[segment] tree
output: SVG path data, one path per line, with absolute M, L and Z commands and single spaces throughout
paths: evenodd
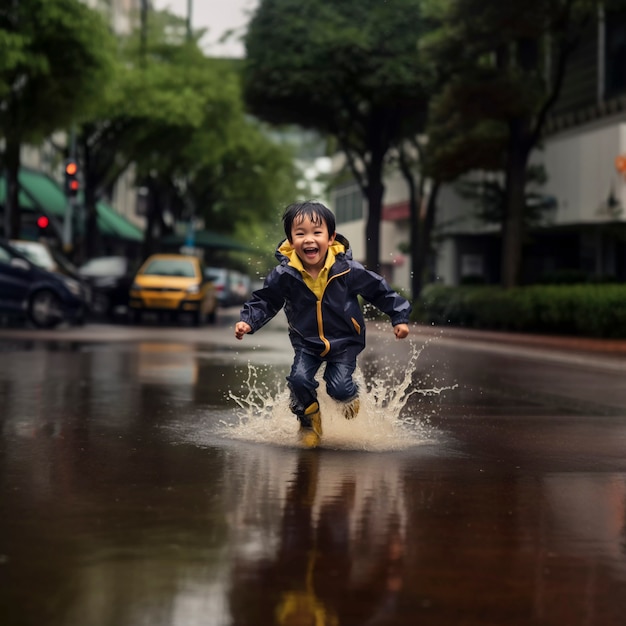
M 429 135 L 436 152 L 432 167 L 441 179 L 451 180 L 468 171 L 481 169 L 504 172 L 505 192 L 502 232 L 501 282 L 505 288 L 518 284 L 521 265 L 525 217 L 527 176 L 529 156 L 540 144 L 549 114 L 559 97 L 571 56 L 586 32 L 596 21 L 600 7 L 612 4 L 593 0 L 528 0 L 522 3 L 504 3 L 499 0 L 450 0 L 440 4 L 443 27 L 431 41 L 430 50 L 434 63 L 445 68 L 451 77 L 442 91 L 433 101 Z
M 20 0 L 15 2 L 5 2 L 0 10 L 0 135 L 6 140 L 3 161 L 7 183 L 5 206 L 5 237 L 18 236 L 20 229 L 20 213 L 18 205 L 18 178 L 21 146 L 25 143 L 36 143 L 57 130 L 70 127 L 84 116 L 105 90 L 114 56 L 114 41 L 102 17 L 78 0 Z
M 383 179 L 386 155 L 402 136 L 412 136 L 423 122 L 416 113 L 424 108 L 423 104 L 427 97 L 419 51 L 420 35 L 427 26 L 422 17 L 421 0 L 335 0 L 331 3 L 324 0 L 263 0 L 251 21 L 245 40 L 247 53 L 244 75 L 244 97 L 253 114 L 271 123 L 300 125 L 334 137 L 367 201 L 368 211 L 366 230 L 366 265 L 372 269 L 379 269 L 380 225 L 384 188 Z
M 423 287 L 431 246 L 432 233 L 435 222 L 438 196 L 441 185 L 439 180 L 435 179 L 428 180 L 427 172 L 428 168 L 429 148 L 427 138 L 423 136 L 404 140 L 397 148 L 397 155 L 398 167 L 407 184 L 409 192 L 411 271 L 411 292 L 414 299 L 420 295 Z M 430 182 L 428 192 L 425 186 Z
M 142 121 L 140 136 L 136 135 L 131 154 L 137 166 L 137 174 L 153 192 L 146 236 L 146 253 L 150 248 L 152 228 L 151 219 L 162 224 L 162 213 L 166 210 L 178 220 L 201 218 L 215 231 L 225 234 L 235 234 L 237 222 L 261 222 L 267 219 L 285 199 L 286 190 L 294 190 L 295 173 L 288 155 L 260 130 L 257 123 L 245 116 L 240 87 L 240 75 L 232 65 L 205 57 L 196 46 L 184 45 L 167 61 L 146 65 L 143 76 L 146 81 L 151 74 L 160 86 L 153 85 L 147 92 L 160 94 L 162 101 L 158 118 L 154 114 L 154 103 L 134 112 Z
M 150 254 L 157 247 L 156 234 L 170 231 L 172 225 L 165 222 L 167 214 L 177 220 L 189 220 L 192 215 L 204 219 L 216 231 L 231 235 L 238 220 L 250 222 L 265 219 L 283 197 L 284 188 L 293 189 L 290 160 L 259 129 L 255 122 L 245 117 L 241 96 L 239 68 L 236 63 L 206 57 L 197 45 L 197 36 L 172 38 L 172 32 L 184 33 L 181 20 L 164 12 L 150 12 L 139 31 L 120 41 L 120 62 L 105 98 L 101 99 L 95 115 L 80 126 L 79 141 L 85 174 L 86 254 L 98 254 L 96 204 L 133 163 L 137 184 L 148 189 L 147 218 L 143 254 Z
M 477 218 L 486 223 L 491 224 L 501 225 L 505 212 L 506 193 L 501 174 L 485 173 L 480 180 L 462 180 L 456 184 L 457 193 L 474 204 Z M 556 198 L 534 191 L 527 191 L 525 195 L 524 218 L 524 230 L 541 226 L 545 221 L 546 212 L 556 208 Z M 527 170 L 527 180 L 529 184 L 540 187 L 545 183 L 547 178 L 544 166 L 529 166 Z

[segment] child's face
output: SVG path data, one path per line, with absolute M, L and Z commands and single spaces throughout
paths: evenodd
M 324 265 L 328 248 L 334 241 L 335 237 L 335 233 L 329 234 L 327 224 L 323 221 L 315 223 L 308 217 L 304 217 L 293 222 L 290 241 L 302 263 L 304 267 L 307 271 L 319 271 Z

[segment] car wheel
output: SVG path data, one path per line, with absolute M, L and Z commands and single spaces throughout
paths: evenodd
M 129 319 L 131 324 L 140 324 L 142 320 L 142 315 L 141 311 L 131 309 L 131 310 L 128 311 Z
M 31 322 L 36 326 L 40 328 L 52 328 L 58 325 L 63 319 L 63 313 L 60 300 L 54 292 L 46 289 L 34 293 L 31 297 L 28 309 L 28 315 Z

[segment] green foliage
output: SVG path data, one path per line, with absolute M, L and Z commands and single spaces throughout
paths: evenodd
M 558 96 L 570 57 L 589 27 L 596 21 L 601 6 L 606 10 L 626 6 L 625 0 L 530 0 L 523 2 L 502 2 L 498 0 L 427 0 L 425 11 L 439 27 L 428 33 L 423 42 L 424 54 L 440 73 L 440 88 L 431 103 L 428 130 L 434 149 L 431 169 L 447 181 L 473 169 L 497 170 L 505 168 L 511 150 L 530 151 L 539 141 L 545 117 Z M 511 143 L 513 128 L 524 140 L 519 146 Z
M 245 115 L 240 88 L 240 69 L 236 63 L 206 57 L 194 41 L 171 37 L 171 33 L 180 31 L 180 22 L 164 13 L 152 13 L 146 38 L 138 31 L 120 42 L 120 59 L 114 81 L 105 98 L 101 100 L 97 115 L 82 127 L 92 152 L 90 159 L 97 186 L 107 189 L 131 163 L 135 164 L 137 181 L 148 187 L 157 201 L 151 204 L 159 221 L 166 210 L 177 219 L 187 219 L 191 213 L 204 219 L 209 229 L 233 235 L 237 221 L 261 223 L 270 217 L 278 204 L 293 196 L 295 176 L 289 153 L 274 144 L 257 122 Z
M 295 124 L 333 138 L 344 155 L 351 173 L 368 202 L 366 264 L 374 269 L 380 260 L 380 222 L 382 203 L 384 162 L 388 152 L 404 138 L 413 136 L 423 128 L 432 73 L 421 57 L 420 38 L 429 25 L 422 13 L 422 0 L 332 0 L 262 0 L 251 22 L 245 39 L 247 54 L 244 70 L 244 98 L 252 114 L 272 124 Z
M 478 219 L 488 223 L 501 224 L 504 218 L 506 206 L 506 195 L 501 176 L 492 175 L 490 178 L 484 177 L 479 181 L 467 179 L 457 182 L 456 189 L 459 194 L 473 203 Z M 551 196 L 547 196 L 536 191 L 527 191 L 525 195 L 525 205 L 524 209 L 525 227 L 529 228 L 540 225 L 544 220 L 545 212 L 556 207 L 556 199 Z M 530 166 L 527 172 L 527 183 L 536 187 L 545 182 L 546 177 L 544 168 L 539 166 Z
M 472 169 L 503 170 L 506 163 L 511 120 L 533 120 L 549 96 L 549 87 L 545 82 L 543 42 L 550 32 L 552 5 L 542 0 L 519 3 L 502 3 L 496 0 L 479 3 L 474 0 L 451 0 L 440 14 L 443 26 L 428 41 L 427 52 L 449 77 L 432 103 L 429 133 L 435 146 L 432 168 L 449 181 Z
M 424 312 L 425 321 L 437 325 L 448 325 L 487 329 L 614 338 L 626 338 L 626 285 L 620 284 L 600 285 L 564 285 L 519 287 L 507 290 L 492 286 L 450 287 L 439 285 L 431 285 L 425 288 L 418 308 Z
M 429 174 L 447 182 L 473 170 L 502 171 L 505 178 L 504 207 L 502 225 L 502 254 L 501 277 L 504 286 L 511 287 L 517 284 L 520 273 L 527 205 L 524 197 L 529 155 L 539 144 L 551 109 L 558 100 L 571 56 L 585 34 L 594 24 L 604 3 L 600 0 L 530 0 L 523 2 L 503 2 L 499 0 L 445 0 L 438 8 L 441 27 L 425 41 L 425 53 L 446 79 L 431 104 L 428 132 L 433 149 L 429 163 Z
M 20 0 L 0 10 L 0 134 L 22 141 L 36 141 L 88 114 L 91 107 L 105 90 L 112 71 L 115 49 L 113 39 L 100 15 L 78 0 Z
M 423 25 L 419 0 L 390 0 L 383 3 L 377 0 L 339 0 L 329 3 L 324 0 L 264 0 L 252 20 L 246 37 L 247 57 L 244 73 L 245 97 L 253 113 L 273 123 L 293 123 L 325 133 L 352 132 L 352 139 L 363 146 L 367 128 L 359 128 L 375 110 L 393 108 L 399 117 L 410 110 L 416 112 L 417 104 L 425 101 L 424 80 L 425 65 L 420 62 L 418 44 Z

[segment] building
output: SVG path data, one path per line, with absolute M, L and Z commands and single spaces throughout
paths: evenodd
M 566 274 L 597 279 L 608 278 L 626 282 L 626 13 L 613 15 L 600 15 L 573 56 L 559 101 L 553 111 L 545 132 L 543 149 L 534 153 L 530 161 L 544 166 L 548 179 L 540 192 L 555 199 L 554 208 L 546 213 L 542 224 L 529 232 L 523 255 L 522 282 L 531 282 Z M 453 184 L 439 190 L 431 278 L 453 286 L 469 278 L 499 283 L 500 245 L 500 229 L 474 218 L 467 201 L 457 193 Z M 381 265 L 383 273 L 395 285 L 406 288 L 410 286 L 408 187 L 398 172 L 386 177 L 381 237 Z M 338 216 L 338 229 L 349 238 L 356 258 L 362 261 L 365 256 L 364 242 L 365 222 L 367 207 L 355 182 L 346 182 L 332 189 L 331 202 Z

